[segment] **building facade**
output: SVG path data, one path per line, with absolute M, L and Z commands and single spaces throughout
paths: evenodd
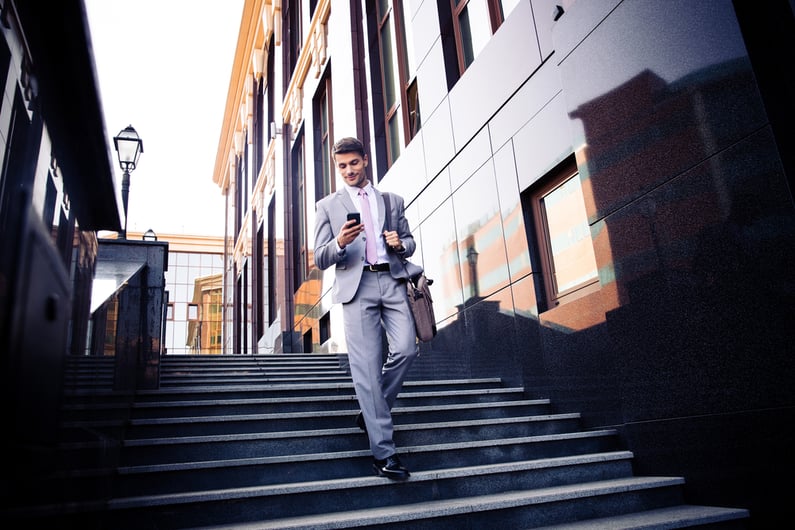
M 184 235 L 158 233 L 158 240 L 169 242 L 168 267 L 165 276 L 167 298 L 163 354 L 222 354 L 222 327 L 223 319 L 222 276 L 224 265 L 223 238 L 218 236 Z
M 30 489 L 35 490 L 38 479 L 55 469 L 56 435 L 66 355 L 83 355 L 88 343 L 92 283 L 99 250 L 97 230 L 121 230 L 122 213 L 99 98 L 83 2 L 68 0 L 55 4 L 33 1 L 3 1 L 0 10 L 0 194 L 0 369 L 5 432 L 2 447 L 4 454 L 13 455 L 2 474 L 3 505 Z
M 333 273 L 313 267 L 314 202 L 341 186 L 331 165 L 330 146 L 344 135 L 361 137 L 370 153 L 372 182 L 381 190 L 402 194 L 418 245 L 414 259 L 432 280 L 439 336 L 422 347 L 418 376 L 500 377 L 538 396 L 553 397 L 563 410 L 582 412 L 587 426 L 620 425 L 644 472 L 682 473 L 698 502 L 749 506 L 767 514 L 781 498 L 762 486 L 786 456 L 792 439 L 779 433 L 782 416 L 793 417 L 792 309 L 795 302 L 793 176 L 793 86 L 778 71 L 792 60 L 793 15 L 791 1 L 770 1 L 763 12 L 729 0 L 703 2 L 636 0 L 572 1 L 251 0 L 245 3 L 213 178 L 227 198 L 224 349 L 238 353 L 291 352 L 346 352 L 339 309 L 329 301 Z

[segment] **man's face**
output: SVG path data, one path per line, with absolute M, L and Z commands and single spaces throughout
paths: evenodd
M 346 153 L 337 153 L 334 157 L 337 171 L 347 185 L 355 187 L 364 187 L 367 183 L 367 178 L 365 169 L 368 163 L 367 155 L 362 156 L 355 152 L 350 152 Z

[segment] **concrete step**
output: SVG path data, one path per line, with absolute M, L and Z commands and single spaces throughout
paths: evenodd
M 264 455 L 275 456 L 284 456 L 322 452 L 357 451 L 368 447 L 366 437 L 357 428 L 322 431 L 303 431 L 290 433 L 287 437 L 283 433 L 267 434 L 198 437 L 175 439 L 136 440 L 125 441 L 121 457 L 123 465 L 194 461 L 222 457 L 231 458 L 253 458 Z M 525 457 L 558 456 L 562 454 L 575 454 L 616 449 L 615 431 L 609 430 L 505 438 L 476 436 L 462 432 L 456 441 L 449 436 L 447 442 L 441 442 L 424 432 L 422 437 L 411 436 L 412 431 L 408 430 L 402 433 L 397 432 L 396 439 L 400 447 L 443 445 L 458 449 L 461 455 L 467 454 L 469 459 L 473 457 L 468 447 L 481 448 L 484 442 L 490 444 L 491 453 L 497 455 L 506 451 L 513 452 L 517 443 L 530 452 Z M 421 468 L 434 468 L 447 459 L 446 455 L 437 461 L 420 463 Z M 433 426 L 423 426 L 423 431 L 430 430 Z
M 585 530 L 600 528 L 734 528 L 750 516 L 745 510 L 686 505 L 683 498 L 683 477 L 633 477 L 632 454 L 622 449 L 616 428 L 582 430 L 579 414 L 558 414 L 548 399 L 530 399 L 523 388 L 506 388 L 498 378 L 407 380 L 394 408 L 395 437 L 402 460 L 413 473 L 409 480 L 401 483 L 374 476 L 367 437 L 353 422 L 358 409 L 344 356 L 290 354 L 259 356 L 172 356 L 161 359 L 162 388 L 129 395 L 101 387 L 108 376 L 108 361 L 73 364 L 97 367 L 96 377 L 71 366 L 63 412 L 62 464 L 42 486 L 38 507 L 17 507 L 26 522 L 52 527 L 133 529 L 146 528 L 412 528 L 567 528 Z
M 178 465 L 128 467 L 119 469 L 120 478 L 118 488 L 119 496 L 132 497 L 147 494 L 166 494 L 267 486 L 277 486 L 309 481 L 360 481 L 373 476 L 371 455 L 366 451 L 357 452 L 299 455 L 292 461 L 286 458 L 270 458 L 207 462 Z M 482 480 L 493 480 L 496 484 L 506 480 L 515 486 L 521 481 L 526 487 L 568 483 L 631 475 L 631 452 L 621 451 L 491 463 L 481 465 L 457 467 L 453 464 L 435 469 L 424 469 L 413 467 L 433 457 L 434 447 L 413 447 L 403 460 L 411 468 L 414 480 L 433 478 L 440 481 L 450 481 L 465 476 L 477 481 L 479 489 L 487 486 Z M 451 491 L 455 484 L 446 484 L 446 491 Z
M 314 403 L 315 410 L 293 412 L 254 414 L 244 414 L 233 406 L 223 407 L 218 414 L 193 416 L 168 415 L 161 412 L 156 417 L 95 419 L 64 421 L 61 430 L 61 440 L 65 442 L 77 442 L 96 438 L 99 433 L 104 437 L 117 437 L 125 436 L 130 439 L 203 435 L 343 428 L 352 426 L 358 411 L 353 400 L 336 402 L 346 408 L 333 409 L 331 404 L 324 410 Z M 393 409 L 393 418 L 395 425 L 415 423 L 431 423 L 453 418 L 459 421 L 525 417 L 533 417 L 532 421 L 553 420 L 571 423 L 573 429 L 580 418 L 578 414 L 550 415 L 545 404 L 528 400 L 524 401 L 412 407 L 397 407 Z
M 346 383 L 341 391 L 338 386 L 331 390 L 322 390 L 311 384 L 313 394 L 304 396 L 283 395 L 272 388 L 256 390 L 251 389 L 241 397 L 236 390 L 231 390 L 235 397 L 229 398 L 229 388 L 213 390 L 204 388 L 200 391 L 170 392 L 160 391 L 158 395 L 162 400 L 147 396 L 145 401 L 130 403 L 131 396 L 106 393 L 83 396 L 72 396 L 62 407 L 62 418 L 64 422 L 73 422 L 136 418 L 151 418 L 238 414 L 285 413 L 324 410 L 349 410 L 355 415 L 359 408 L 352 390 Z M 427 387 L 415 387 L 415 391 L 401 393 L 396 402 L 396 408 L 429 406 L 434 409 L 447 406 L 460 407 L 476 407 L 484 404 L 523 400 L 527 401 L 521 388 L 481 388 L 475 382 L 468 387 L 450 388 L 422 391 L 437 386 L 432 383 Z M 548 412 L 550 401 L 545 399 L 531 400 L 533 412 Z
M 463 484 L 453 498 L 438 498 L 435 478 L 427 482 L 421 474 L 403 483 L 394 483 L 382 478 L 361 479 L 357 487 L 348 481 L 344 484 L 324 483 L 302 484 L 273 488 L 250 488 L 244 491 L 225 490 L 191 497 L 170 496 L 167 508 L 159 508 L 158 499 L 153 497 L 116 499 L 110 503 L 112 519 L 120 530 L 128 528 L 173 528 L 177 523 L 183 528 L 291 529 L 356 528 L 443 528 L 458 529 L 491 528 L 530 528 L 540 525 L 557 525 L 573 522 L 585 513 L 604 518 L 680 505 L 683 480 L 677 477 L 628 477 L 548 487 L 511 489 L 503 492 L 478 495 L 468 494 L 465 484 L 471 480 L 464 475 L 458 480 Z M 336 504 L 323 497 L 347 486 L 355 488 Z M 282 517 L 278 514 L 286 503 L 285 511 L 304 511 L 303 515 Z M 145 512 L 135 509 L 143 506 L 149 507 Z
M 345 381 L 339 382 L 274 381 L 270 382 L 260 381 L 255 384 L 240 384 L 210 385 L 198 384 L 184 385 L 177 388 L 163 388 L 156 390 L 143 390 L 136 392 L 135 399 L 136 404 L 159 401 L 180 401 L 188 399 L 248 399 L 266 397 L 276 397 L 280 398 L 305 396 L 354 395 L 353 384 L 349 377 Z M 418 392 L 447 392 L 451 402 L 455 402 L 459 392 L 465 393 L 474 389 L 482 389 L 478 399 L 485 399 L 492 392 L 496 399 L 510 389 L 503 387 L 500 379 L 490 378 L 481 379 L 408 381 L 404 384 L 401 396 L 405 393 Z M 516 387 L 511 391 L 523 393 L 524 389 Z M 94 394 L 89 394 L 85 397 L 94 397 Z
M 741 522 L 750 516 L 748 510 L 742 509 L 707 506 L 684 505 L 681 505 L 637 512 L 608 518 L 600 518 L 572 523 L 541 527 L 536 530 L 606 530 L 662 530 L 674 528 L 698 527 L 705 528 L 720 524 L 723 529 L 734 528 L 741 529 L 746 527 Z M 735 526 L 729 526 L 733 522 L 739 523 Z

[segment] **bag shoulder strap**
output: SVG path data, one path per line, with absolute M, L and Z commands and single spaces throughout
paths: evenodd
M 385 205 L 385 230 L 390 230 L 391 207 L 390 202 L 390 197 L 388 192 L 383 192 L 382 194 Z M 398 256 L 406 272 L 409 277 L 408 280 L 414 287 L 416 290 L 416 286 L 408 271 L 406 264 L 406 259 L 398 254 Z M 391 251 L 391 248 L 387 247 L 387 251 Z
M 390 231 L 391 222 L 390 224 L 391 213 L 390 198 L 388 192 L 383 192 L 382 194 L 385 205 L 385 229 Z

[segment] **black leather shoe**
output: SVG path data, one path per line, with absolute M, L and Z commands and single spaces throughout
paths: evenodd
M 360 412 L 356 417 L 356 423 L 361 430 L 367 434 L 367 430 L 365 422 L 362 413 Z
M 384 460 L 374 460 L 373 468 L 376 474 L 376 475 L 394 480 L 406 480 L 410 475 L 409 471 L 403 466 L 397 454 L 395 454 L 388 457 Z

